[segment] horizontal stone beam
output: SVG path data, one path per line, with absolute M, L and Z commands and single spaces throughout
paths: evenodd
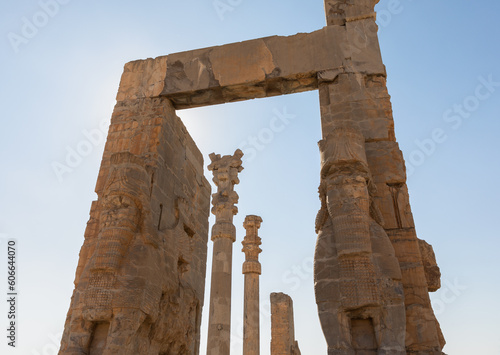
M 381 60 L 374 60 L 374 55 L 380 57 L 377 36 L 377 30 L 374 19 L 364 19 L 359 21 L 349 22 L 344 26 L 329 26 L 311 33 L 302 33 L 288 37 L 275 36 L 219 46 L 177 53 L 161 57 L 132 62 L 126 65 L 117 99 L 119 101 L 138 98 L 163 96 L 171 100 L 176 109 L 182 109 L 300 92 L 317 89 L 319 80 L 333 80 L 337 73 L 349 71 L 377 74 L 386 73 Z
M 317 71 L 340 67 L 343 59 L 333 43 L 342 42 L 341 34 L 329 28 L 324 29 L 308 34 L 299 34 L 287 37 L 276 36 L 192 51 L 168 55 L 165 85 L 162 95 L 168 96 L 178 108 L 199 106 L 208 104 L 228 102 L 285 94 L 310 90 L 317 88 Z

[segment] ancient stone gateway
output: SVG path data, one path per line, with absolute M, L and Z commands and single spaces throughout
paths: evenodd
M 65 326 L 60 354 L 199 354 L 201 313 L 204 297 L 210 201 L 210 186 L 203 175 L 203 158 L 175 111 L 181 109 L 314 90 L 319 90 L 322 130 L 320 199 L 322 204 L 316 222 L 318 237 L 315 255 L 315 290 L 319 316 L 330 354 L 441 354 L 444 340 L 431 307 L 428 292 L 439 288 L 439 273 L 431 246 L 417 238 L 408 197 L 404 161 L 395 138 L 390 100 L 386 86 L 386 75 L 378 43 L 374 7 L 378 0 L 325 0 L 327 26 L 315 32 L 287 37 L 271 37 L 126 63 L 119 90 L 96 187 L 98 198 L 92 205 L 75 279 L 75 288 Z

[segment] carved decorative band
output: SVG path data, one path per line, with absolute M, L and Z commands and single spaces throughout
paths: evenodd
M 247 261 L 243 263 L 243 265 L 242 270 L 243 274 L 252 273 L 261 274 L 261 265 L 259 262 L 253 261 Z
M 232 240 L 234 242 L 236 239 L 236 230 L 235 226 L 231 223 L 227 223 L 223 222 L 221 223 L 217 223 L 213 226 L 212 231 L 212 238 L 211 236 L 212 241 L 213 241 L 218 238 L 228 238 Z

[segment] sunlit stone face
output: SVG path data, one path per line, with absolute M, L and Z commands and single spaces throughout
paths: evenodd
M 362 176 L 344 175 L 334 175 L 327 179 L 329 189 L 327 193 L 327 200 L 330 211 L 343 212 L 364 212 L 368 213 L 370 204 L 367 183 L 366 179 Z
M 139 228 L 140 211 L 134 200 L 126 195 L 120 194 L 111 194 L 104 197 L 102 207 L 102 211 L 100 215 L 101 231 L 104 231 L 108 229 L 122 229 L 135 231 Z

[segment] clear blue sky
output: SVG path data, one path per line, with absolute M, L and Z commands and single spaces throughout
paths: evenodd
M 103 138 L 89 143 L 84 132 L 96 130 L 110 118 L 123 66 L 128 61 L 271 35 L 286 35 L 317 30 L 325 25 L 322 0 L 231 0 L 220 0 L 232 9 L 218 15 L 211 0 L 157 1 L 98 1 L 60 0 L 60 8 L 41 6 L 51 0 L 3 1 L 0 5 L 0 103 L 2 108 L 0 138 L 0 159 L 2 166 L 0 180 L 0 300 L 6 292 L 5 238 L 16 238 L 19 243 L 20 332 L 18 350 L 7 349 L 5 337 L 0 342 L 0 354 L 56 354 L 55 340 L 62 330 L 73 287 L 74 274 L 95 185 L 104 144 Z M 398 141 L 412 172 L 408 183 L 418 235 L 433 245 L 442 271 L 443 288 L 431 297 L 448 343 L 444 352 L 454 355 L 500 354 L 499 298 L 500 242 L 498 225 L 500 189 L 497 181 L 500 174 L 497 139 L 500 127 L 500 49 L 499 2 L 494 0 L 459 0 L 451 2 L 424 0 L 383 0 L 378 4 L 380 30 L 379 35 L 392 100 Z M 247 213 L 263 216 L 261 296 L 265 308 L 270 292 L 279 291 L 292 295 L 295 307 L 296 335 L 304 355 L 326 354 L 326 345 L 318 321 L 314 297 L 311 265 L 315 241 L 314 218 L 318 209 L 319 155 L 316 143 L 320 138 L 318 92 L 307 93 L 178 112 L 207 160 L 209 152 L 228 154 L 247 145 L 249 136 L 265 137 L 257 154 L 247 154 L 237 190 L 240 196 L 239 213 L 235 219 L 238 237 L 234 247 L 233 292 L 233 354 L 241 354 L 240 330 L 242 317 L 243 289 L 241 241 L 244 234 L 242 223 Z M 58 179 L 53 169 L 54 163 L 66 164 L 67 151 L 86 147 L 88 152 Z M 264 309 L 261 324 L 261 354 L 269 354 L 270 318 Z M 287 114 L 290 123 L 269 137 L 270 123 L 274 116 Z M 0 328 L 7 327 L 5 302 L 0 302 Z M 206 329 L 204 324 L 201 353 L 205 353 Z M 206 325 L 208 304 L 206 299 L 204 319 Z

